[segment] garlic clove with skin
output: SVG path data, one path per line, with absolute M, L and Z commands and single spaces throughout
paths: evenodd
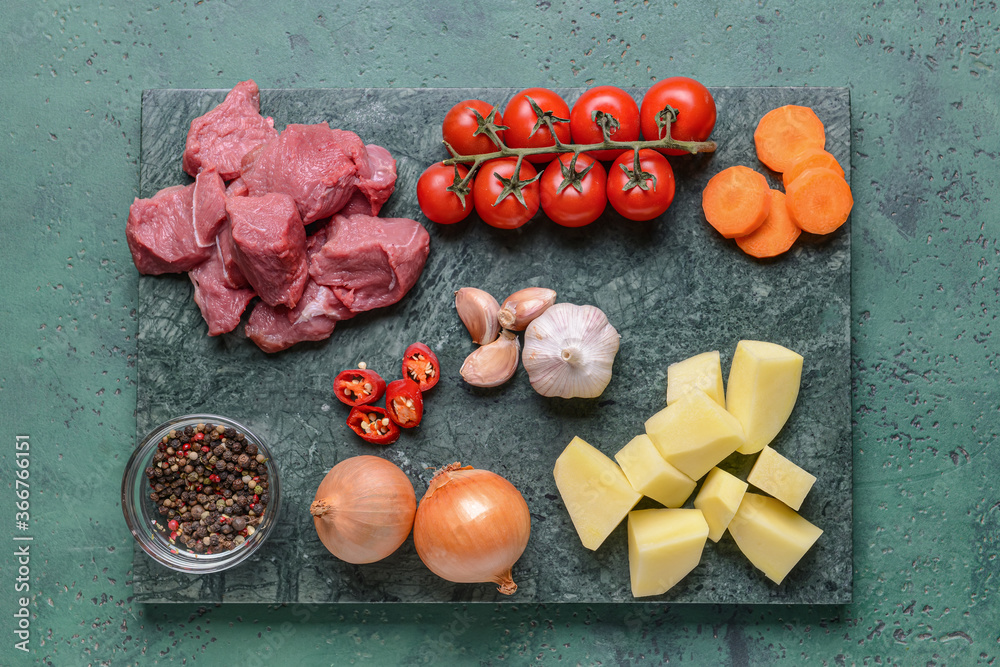
M 477 349 L 469 355 L 459 371 L 463 378 L 468 384 L 479 387 L 495 387 L 507 382 L 514 374 L 517 368 L 520 351 L 520 344 L 515 334 L 504 330 L 498 339 Z
M 496 340 L 500 331 L 498 316 L 500 305 L 492 295 L 480 289 L 468 287 L 464 287 L 455 292 L 455 306 L 461 320 L 469 332 L 474 342 L 480 345 L 486 345 Z
M 530 287 L 518 291 L 505 298 L 497 316 L 500 326 L 511 331 L 523 331 L 531 321 L 540 315 L 555 303 L 557 294 L 554 290 L 538 287 Z
M 620 336 L 602 311 L 594 306 L 561 303 L 552 306 L 529 324 L 526 331 L 522 361 L 534 389 L 543 396 L 569 398 L 594 398 L 601 395 L 611 380 L 613 362 L 619 348 Z

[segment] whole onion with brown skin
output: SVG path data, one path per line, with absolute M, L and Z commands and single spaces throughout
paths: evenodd
M 419 557 L 432 572 L 449 581 L 460 583 L 495 582 L 502 594 L 510 595 L 518 589 L 512 578 L 512 567 L 525 550 L 530 533 L 530 514 L 523 496 L 509 481 L 492 472 L 462 466 L 456 462 L 441 469 L 433 478 L 417 509 L 414 524 L 414 543 Z
M 353 564 L 371 563 L 389 556 L 405 541 L 413 525 L 416 506 L 415 490 L 407 475 L 397 466 L 391 462 L 375 456 L 363 455 L 341 461 L 330 470 L 321 483 L 310 509 L 318 535 L 326 548 L 336 557 Z

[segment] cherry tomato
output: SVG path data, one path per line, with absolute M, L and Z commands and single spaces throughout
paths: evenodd
M 557 93 L 545 88 L 529 88 L 519 93 L 512 98 L 503 112 L 503 117 L 508 128 L 505 132 L 504 142 L 511 148 L 529 148 L 550 146 L 556 144 L 551 133 L 531 104 L 533 100 L 543 114 L 552 120 L 557 138 L 563 143 L 571 143 L 571 132 L 569 122 L 570 114 L 568 105 Z M 530 161 L 536 163 L 544 163 L 554 159 L 556 154 L 548 153 L 525 157 Z
M 471 213 L 473 206 L 468 192 L 462 197 L 447 188 L 457 185 L 468 173 L 468 169 L 462 165 L 447 166 L 442 163 L 436 163 L 427 168 L 420 177 L 417 184 L 417 194 L 419 206 L 428 219 L 440 224 L 452 224 L 461 221 Z
M 574 163 L 573 154 L 563 154 L 547 166 L 540 179 L 540 191 L 541 206 L 547 216 L 557 224 L 567 227 L 582 227 L 596 220 L 603 212 L 607 203 L 607 174 L 602 164 L 585 154 L 578 155 Z
M 514 173 L 517 159 L 512 157 L 491 160 L 482 164 L 476 176 L 473 191 L 475 209 L 484 222 L 491 226 L 504 229 L 514 229 L 523 225 L 537 213 L 540 205 L 538 174 L 532 165 L 526 161 L 522 161 L 517 178 Z
M 709 137 L 716 123 L 716 107 L 713 97 L 706 87 L 694 79 L 678 76 L 661 80 L 649 89 L 643 99 L 640 111 L 640 122 L 643 138 L 649 140 L 666 137 L 666 128 L 657 127 L 657 115 L 668 105 L 677 110 L 677 119 L 670 127 L 671 137 L 676 140 L 689 141 L 704 141 Z M 688 152 L 678 149 L 657 149 L 662 153 L 672 155 L 684 155 Z
M 594 119 L 594 112 L 600 111 L 605 115 L 610 115 L 614 120 L 611 126 L 610 139 L 617 141 L 631 141 L 638 140 L 640 135 L 639 108 L 635 100 L 623 90 L 614 86 L 599 86 L 585 91 L 574 105 L 570 115 L 570 129 L 574 142 L 586 144 L 603 142 L 604 138 L 602 129 Z M 621 149 L 591 151 L 587 154 L 599 160 L 612 161 L 621 153 Z
M 442 128 L 443 140 L 461 155 L 469 155 L 490 153 L 498 150 L 499 146 L 483 130 L 484 126 L 492 121 L 499 138 L 503 142 L 504 129 L 497 129 L 503 126 L 503 118 L 499 111 L 485 101 L 473 99 L 460 102 L 451 108 L 444 117 Z M 490 116 L 491 113 L 495 114 L 491 120 Z
M 639 221 L 649 220 L 663 214 L 669 207 L 675 194 L 675 183 L 672 169 L 665 157 L 651 149 L 643 149 L 638 152 L 639 163 L 637 168 L 635 161 L 635 151 L 624 151 L 610 168 L 607 183 L 608 200 L 616 211 L 628 219 Z

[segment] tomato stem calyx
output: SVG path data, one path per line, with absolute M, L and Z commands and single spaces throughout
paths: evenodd
M 520 173 L 521 159 L 519 158 L 516 164 L 514 172 L 510 178 L 506 178 L 494 171 L 494 176 L 499 180 L 503 187 L 494 204 L 494 206 L 500 203 L 503 199 L 509 195 L 513 195 L 522 206 L 527 209 L 528 207 L 524 198 L 523 189 L 525 186 L 538 180 L 541 176 L 541 172 L 537 173 L 534 177 L 524 180 L 520 179 Z
M 574 153 L 568 165 L 560 161 L 560 166 L 563 179 L 556 190 L 557 194 L 562 193 L 566 187 L 571 186 L 579 193 L 583 193 L 583 187 L 582 182 L 585 175 L 594 167 L 594 162 L 589 163 L 582 171 L 576 171 L 576 163 L 579 153 Z
M 636 187 L 638 187 L 643 190 L 649 190 L 648 180 L 652 180 L 652 187 L 655 192 L 657 180 L 655 175 L 642 169 L 640 160 L 639 149 L 635 149 L 634 154 L 633 169 L 629 169 L 623 164 L 619 165 L 628 178 L 627 182 L 622 187 L 622 191 L 624 192 Z
M 555 116 L 554 112 L 550 110 L 543 111 L 541 108 L 531 97 L 525 96 L 525 98 L 529 103 L 537 117 L 537 120 L 529 134 L 529 137 L 533 136 L 543 125 L 548 129 L 555 142 L 556 146 L 560 146 L 561 143 L 554 129 L 554 122 L 568 123 L 570 119 L 566 119 Z

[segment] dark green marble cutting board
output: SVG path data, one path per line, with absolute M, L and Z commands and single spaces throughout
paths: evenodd
M 431 233 L 431 256 L 417 285 L 399 304 L 340 324 L 326 342 L 301 344 L 283 353 L 267 356 L 240 333 L 208 338 L 186 276 L 141 277 L 139 284 L 138 391 L 137 422 L 139 436 L 173 415 L 207 411 L 240 420 L 271 441 L 282 476 L 283 506 L 278 528 L 254 560 L 219 575 L 191 576 L 167 571 L 136 549 L 133 585 L 138 601 L 286 603 L 478 601 L 545 602 L 631 602 L 625 523 L 594 553 L 581 547 L 550 474 L 556 457 L 575 434 L 613 456 L 664 403 L 667 364 L 706 350 L 721 350 L 725 374 L 738 339 L 777 341 L 804 355 L 805 363 L 799 402 L 774 447 L 819 477 L 800 512 L 826 532 L 780 587 L 751 567 L 727 534 L 718 544 L 707 543 L 702 564 L 666 595 L 643 600 L 712 603 L 847 603 L 852 591 L 852 464 L 850 382 L 850 222 L 830 237 L 803 237 L 789 255 L 775 261 L 754 261 L 709 228 L 700 211 L 700 193 L 711 175 L 739 163 L 764 170 L 754 156 L 752 133 L 758 119 L 771 108 L 790 103 L 812 106 L 827 126 L 827 147 L 846 168 L 850 162 L 850 106 L 847 88 L 717 88 L 716 154 L 674 159 L 678 193 L 667 215 L 651 223 L 628 222 L 611 211 L 586 229 L 561 229 L 540 215 L 518 231 L 495 230 L 472 218 L 453 227 L 436 226 L 421 216 L 415 197 L 416 179 L 427 165 L 446 156 L 440 141 L 440 120 L 453 103 L 473 97 L 505 105 L 514 89 L 318 89 L 262 91 L 262 113 L 273 116 L 277 125 L 326 121 L 389 149 L 398 162 L 397 188 L 382 214 L 420 219 Z M 436 467 L 456 460 L 506 476 L 522 491 L 532 512 L 532 538 L 513 575 L 520 588 L 513 598 L 502 598 L 492 585 L 458 585 L 440 580 L 420 563 L 410 538 L 398 552 L 377 565 L 353 566 L 335 560 L 317 540 L 308 508 L 317 485 L 334 463 L 358 454 L 382 455 L 403 467 L 421 497 Z M 464 286 L 482 287 L 499 298 L 529 284 L 555 288 L 561 301 L 593 304 L 603 309 L 623 337 L 611 384 L 599 400 L 544 399 L 533 391 L 522 368 L 506 386 L 487 391 L 463 384 L 457 370 L 474 347 L 453 309 L 453 291 Z M 334 374 L 363 360 L 390 380 L 399 376 L 400 357 L 406 345 L 419 339 L 432 346 L 441 360 L 444 378 L 427 397 L 424 424 L 384 450 L 359 441 L 344 425 L 347 409 L 330 395 Z M 149 90 L 142 96 L 141 197 L 190 180 L 181 170 L 180 158 L 189 122 L 222 100 L 226 91 Z M 753 458 L 736 454 L 723 466 L 745 477 Z M 562 89 L 570 105 L 583 89 Z M 775 188 L 781 177 L 767 174 Z

